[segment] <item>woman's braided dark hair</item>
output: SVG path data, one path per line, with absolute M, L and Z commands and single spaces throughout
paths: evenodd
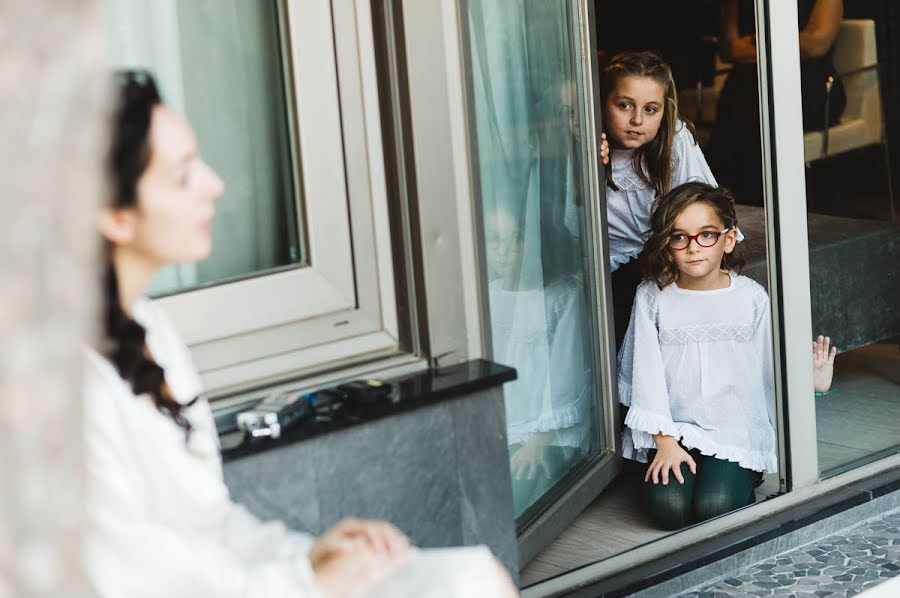
M 158 89 L 151 75 L 143 71 L 126 71 L 115 74 L 118 97 L 112 128 L 112 136 L 108 159 L 108 167 L 113 191 L 111 203 L 112 208 L 137 207 L 137 184 L 150 159 L 149 133 L 153 108 L 162 102 Z M 120 301 L 117 276 L 112 259 L 112 247 L 107 242 L 103 289 L 103 319 L 106 341 L 103 352 L 123 379 L 127 381 L 136 395 L 149 394 L 158 411 L 171 417 L 188 436 L 192 427 L 182 412 L 184 406 L 175 400 L 165 380 L 163 369 L 154 361 L 146 347 L 146 330 L 125 312 Z

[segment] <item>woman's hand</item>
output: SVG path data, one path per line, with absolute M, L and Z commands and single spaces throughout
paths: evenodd
M 805 26 L 799 33 L 800 57 L 802 61 L 823 56 L 831 49 L 838 35 L 843 17 L 843 0 L 816 0 L 813 9 Z
M 721 5 L 721 15 L 718 52 L 722 60 L 729 63 L 748 64 L 754 64 L 757 60 L 757 53 L 755 36 L 751 35 L 741 36 L 739 32 L 740 12 L 739 0 L 725 0 Z
M 407 537 L 391 524 L 384 522 L 353 519 L 344 519 L 317 539 L 308 554 L 320 592 L 327 597 L 350 597 L 364 594 L 398 570 L 411 556 L 413 552 Z
M 833 365 L 837 349 L 834 347 L 830 347 L 830 337 L 820 335 L 812 344 L 813 356 L 813 379 L 815 392 L 824 393 L 830 389 L 832 383 L 833 373 Z
M 757 60 L 757 54 L 756 39 L 755 35 L 745 35 L 736 39 L 733 45 L 733 52 L 737 62 L 745 64 L 754 64 Z
M 688 452 L 683 449 L 674 437 L 660 434 L 653 435 L 657 448 L 656 454 L 645 475 L 645 482 L 652 480 L 653 484 L 658 484 L 661 477 L 663 486 L 669 483 L 669 471 L 671 471 L 675 478 L 681 485 L 685 481 L 680 469 L 681 463 L 687 463 L 691 472 L 696 476 L 696 464 Z
M 348 549 L 355 549 L 361 545 L 374 555 L 395 558 L 402 557 L 410 552 L 410 544 L 408 538 L 399 530 L 388 522 L 363 520 L 349 518 L 341 521 L 318 538 L 310 550 L 309 555 L 310 561 L 314 569 L 320 563 L 324 562 Z
M 363 539 L 356 538 L 343 541 L 340 553 L 333 553 L 328 559 L 320 560 L 314 568 L 317 589 L 324 598 L 352 598 L 365 595 L 399 570 L 409 559 L 411 552 L 403 556 L 394 556 L 374 553 Z
M 531 436 L 527 442 L 513 454 L 510 461 L 512 478 L 518 480 L 526 479 L 531 480 L 542 474 L 548 480 L 551 476 L 551 471 L 547 454 L 547 448 L 550 439 L 547 432 L 537 432 Z
M 600 155 L 601 163 L 606 166 L 609 162 L 609 145 L 605 133 L 601 133 Z

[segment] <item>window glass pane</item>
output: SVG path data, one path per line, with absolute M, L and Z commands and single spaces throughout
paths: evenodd
M 586 196 L 586 141 L 582 133 L 583 68 L 575 2 L 469 1 L 471 80 L 473 92 L 478 169 L 480 178 L 494 360 L 517 368 L 519 380 L 504 387 L 516 516 L 520 516 L 544 497 L 570 470 L 604 447 L 595 393 L 595 366 L 600 360 L 593 350 L 592 338 L 597 332 L 592 287 L 590 245 L 584 202 Z
M 586 563 L 607 558 L 685 527 L 753 504 L 779 492 L 778 447 L 771 320 L 767 294 L 768 272 L 766 217 L 761 184 L 763 169 L 753 0 L 698 0 L 691 2 L 653 2 L 634 28 L 635 6 L 609 0 L 595 0 L 603 127 L 612 144 L 606 191 L 606 204 L 614 327 L 619 353 L 618 389 L 626 426 L 616 450 L 624 456 L 622 471 L 572 523 L 572 529 L 538 555 L 522 573 L 522 580 L 536 581 Z M 683 199 L 697 199 L 697 182 L 734 191 L 736 223 L 731 222 L 731 204 L 725 199 L 714 209 L 703 200 L 680 210 L 664 210 L 666 224 L 695 236 L 737 225 L 730 257 L 722 269 L 725 244 L 721 236 L 710 236 L 673 249 L 667 241 L 648 246 L 657 256 L 657 273 L 673 259 L 676 279 L 660 287 L 646 280 L 639 256 L 646 250 L 654 202 L 682 184 L 696 185 Z M 696 464 L 696 476 L 683 467 L 685 484 L 644 482 L 658 442 Z M 701 242 L 713 241 L 711 253 L 702 254 Z M 683 257 L 700 253 L 699 268 Z M 578 537 L 582 544 L 572 552 L 572 537 Z M 704 217 L 681 219 L 689 210 Z M 723 198 L 713 189 L 712 198 Z
M 107 0 L 116 29 L 114 39 L 119 68 L 147 67 L 157 77 L 165 102 L 186 116 L 196 131 L 202 156 L 225 180 L 227 191 L 216 203 L 217 214 L 213 225 L 214 252 L 203 262 L 166 268 L 153 283 L 152 290 L 157 294 L 177 291 L 304 262 L 298 183 L 294 175 L 288 107 L 279 30 L 279 14 L 275 0 L 248 2 L 237 0 L 193 0 L 189 2 L 134 0 Z
M 899 101 L 900 80 L 896 66 L 900 53 L 896 40 L 889 37 L 899 14 L 892 2 L 845 2 L 843 15 L 838 11 L 830 13 L 829 29 L 835 33 L 819 48 L 800 35 L 801 75 L 807 190 L 809 256 L 813 333 L 830 336 L 831 344 L 838 349 L 830 392 L 816 399 L 819 465 L 822 472 L 834 472 L 898 449 L 900 432 L 895 423 L 900 416 L 900 243 L 893 192 L 899 162 L 890 156 L 888 146 L 900 147 L 900 122 L 889 108 Z M 816 2 L 800 3 L 801 31 L 806 17 Z M 826 362 L 819 373 L 824 382 L 830 369 Z

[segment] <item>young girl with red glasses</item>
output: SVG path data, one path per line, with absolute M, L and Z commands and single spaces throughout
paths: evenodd
M 772 351 L 769 303 L 765 288 L 738 273 L 744 262 L 736 252 L 738 230 L 733 198 L 729 192 L 697 181 L 678 186 L 655 201 L 650 218 L 651 234 L 640 257 L 645 279 L 638 287 L 625 340 L 618 357 L 619 402 L 629 407 L 623 437 L 623 456 L 649 464 L 641 491 L 653 522 L 665 529 L 675 529 L 754 503 L 754 489 L 763 474 L 777 472 Z M 823 340 L 813 344 L 816 391 L 825 392 L 830 384 L 835 349 L 824 348 L 825 360 L 821 358 Z

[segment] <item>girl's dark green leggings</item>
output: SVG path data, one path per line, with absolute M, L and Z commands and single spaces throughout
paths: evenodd
M 761 474 L 741 467 L 736 463 L 701 455 L 697 450 L 690 450 L 690 454 L 697 466 L 697 475 L 692 474 L 686 464 L 681 464 L 681 472 L 685 481 L 681 485 L 670 472 L 668 485 L 641 481 L 643 502 L 651 518 L 656 525 L 666 530 L 678 529 L 691 523 L 703 521 L 754 503 L 754 489 L 761 478 Z M 647 458 L 651 463 L 656 452 L 651 450 Z

